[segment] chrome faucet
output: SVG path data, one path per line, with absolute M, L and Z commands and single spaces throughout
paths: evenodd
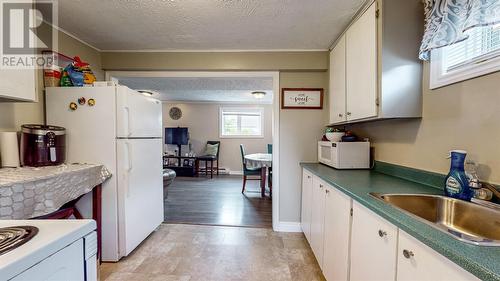
M 493 195 L 499 199 L 500 199 L 500 193 L 497 188 L 493 185 L 488 183 L 483 183 L 485 182 L 481 183 L 483 189 L 484 188 L 485 188 L 489 190 L 493 193 Z
M 474 161 L 470 160 L 466 160 L 465 165 L 465 172 L 468 179 L 469 185 L 472 189 L 477 189 L 481 188 L 481 184 L 479 178 L 477 174 L 477 165 Z
M 490 201 L 492 198 L 494 196 L 500 199 L 500 193 L 494 185 L 484 182 L 480 182 L 477 172 L 477 164 L 471 160 L 467 160 L 465 163 L 465 171 L 469 182 L 469 186 L 474 190 L 474 198 L 484 200 Z

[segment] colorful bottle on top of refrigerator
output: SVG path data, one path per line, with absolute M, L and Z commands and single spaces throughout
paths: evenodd
M 469 183 L 464 168 L 464 164 L 467 152 L 463 150 L 453 150 L 450 152 L 451 164 L 450 170 L 445 180 L 445 192 L 446 196 L 463 200 L 470 201 L 473 195 L 473 190 L 469 187 Z

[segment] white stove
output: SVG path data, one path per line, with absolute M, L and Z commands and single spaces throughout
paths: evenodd
M 0 220 L 0 281 L 9 280 L 17 281 L 26 280 L 39 280 L 90 281 L 97 280 L 97 246 L 96 223 L 92 220 Z

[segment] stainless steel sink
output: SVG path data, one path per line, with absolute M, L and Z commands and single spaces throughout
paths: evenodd
M 478 204 L 437 195 L 411 194 L 386 194 L 370 193 L 370 195 L 406 212 L 420 220 L 462 241 L 478 245 L 495 246 L 500 246 L 500 209 L 482 206 Z

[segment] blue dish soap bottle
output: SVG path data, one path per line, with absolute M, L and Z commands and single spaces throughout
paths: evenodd
M 463 200 L 470 201 L 473 195 L 473 190 L 469 187 L 469 183 L 464 168 L 464 164 L 467 152 L 463 150 L 452 150 L 450 153 L 451 161 L 451 165 L 450 170 L 445 180 L 445 192 L 446 196 Z

